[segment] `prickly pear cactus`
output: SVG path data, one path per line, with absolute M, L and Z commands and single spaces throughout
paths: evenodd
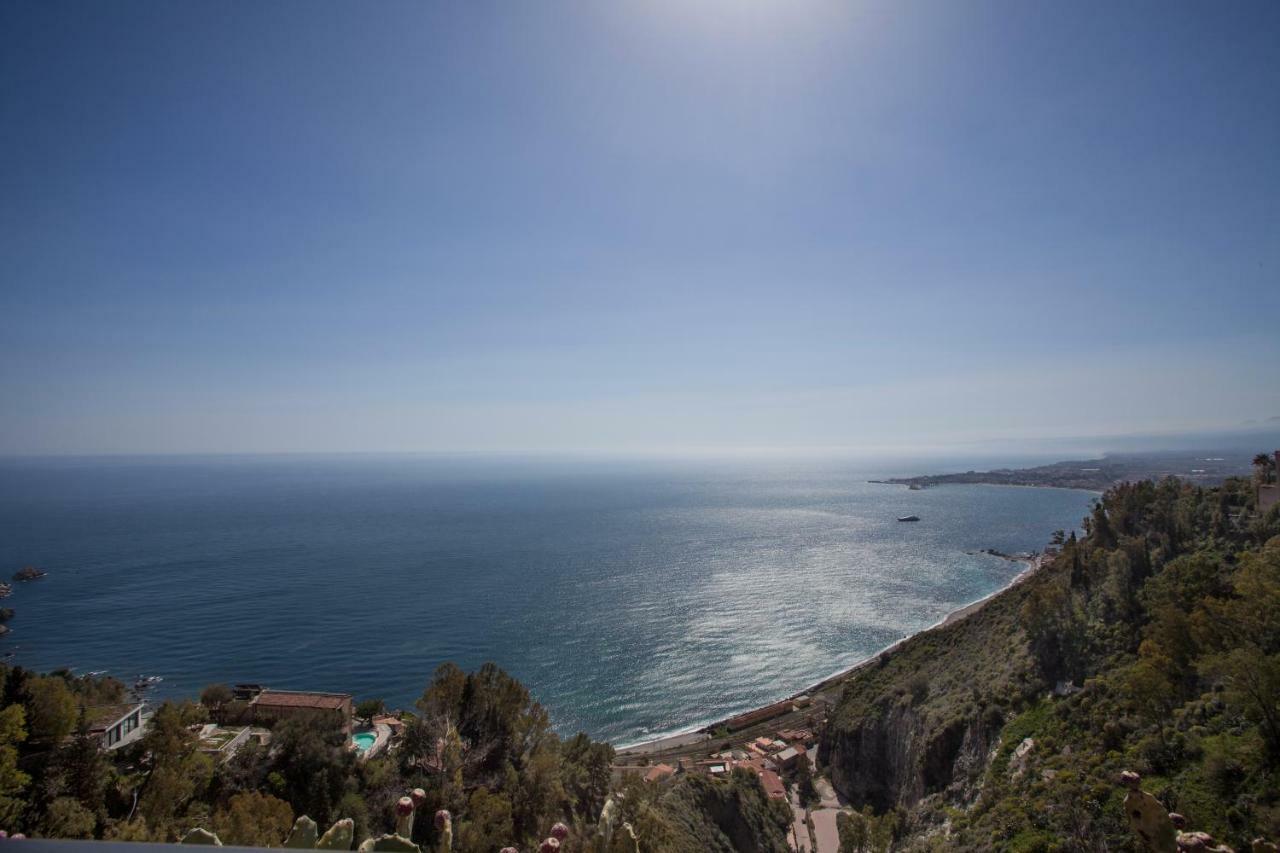
M 351 850 L 354 836 L 354 821 L 348 817 L 335 822 L 316 842 L 315 848 L 321 850 L 336 850 L 347 851 Z
M 179 844 L 218 846 L 223 846 L 217 835 L 202 828 L 197 827 L 190 830 L 180 839 Z
M 437 844 L 437 853 L 449 853 L 452 849 L 453 844 L 452 821 L 451 814 L 448 810 L 440 809 L 434 816 L 435 827 L 439 835 L 439 840 Z
M 1177 848 L 1175 828 L 1164 806 L 1152 795 L 1140 789 L 1141 777 L 1136 772 L 1126 771 L 1120 776 L 1128 791 L 1122 803 L 1131 829 L 1139 837 L 1140 848 L 1153 853 L 1177 853 Z
M 354 823 L 350 818 L 338 820 L 323 836 L 317 838 L 317 824 L 307 816 L 301 816 L 296 820 L 292 829 L 282 846 L 286 848 L 299 849 L 350 850 L 354 834 Z M 183 844 L 199 844 L 213 846 L 223 846 L 217 835 L 202 828 L 197 827 L 188 831 L 178 843 Z
M 289 835 L 284 842 L 284 847 L 292 849 L 315 849 L 317 843 L 318 829 L 316 822 L 305 815 L 297 818 Z

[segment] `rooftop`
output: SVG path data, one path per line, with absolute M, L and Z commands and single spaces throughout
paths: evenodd
M 135 711 L 143 707 L 142 703 L 124 703 L 107 705 L 93 706 L 86 709 L 89 732 L 94 733 L 101 733 Z
M 779 776 L 773 771 L 767 769 L 760 771 L 759 775 L 761 783 L 769 797 L 775 799 L 786 799 L 786 793 L 785 788 Z
M 350 694 L 293 691 L 263 690 L 254 701 L 254 705 L 273 707 L 308 708 L 323 710 L 341 710 L 352 699 Z
M 671 775 L 675 772 L 674 768 L 664 763 L 661 763 L 654 766 L 645 774 L 644 779 L 651 782 L 658 781 Z

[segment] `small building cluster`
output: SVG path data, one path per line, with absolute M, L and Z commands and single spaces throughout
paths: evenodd
M 394 744 L 403 734 L 405 723 L 399 715 L 385 713 L 374 716 L 369 725 L 356 730 L 353 724 L 353 698 L 350 694 L 309 691 L 278 690 L 255 684 L 240 684 L 232 688 L 230 700 L 214 709 L 215 722 L 195 725 L 190 729 L 198 741 L 200 751 L 220 763 L 228 760 L 247 744 L 253 742 L 264 746 L 270 743 L 272 726 L 282 721 L 310 715 L 330 718 L 348 734 L 350 746 L 363 757 L 378 753 Z M 115 750 L 140 741 L 152 714 L 144 702 L 134 701 L 129 703 L 94 706 L 86 709 L 90 734 L 97 739 L 103 750 Z
M 620 767 L 618 772 L 641 774 L 647 782 L 660 782 L 682 773 L 691 772 L 700 773 L 715 777 L 724 777 L 737 768 L 749 770 L 758 776 L 768 796 L 775 799 L 786 799 L 786 791 L 780 774 L 794 770 L 803 761 L 810 760 L 816 741 L 813 731 L 803 728 L 784 728 L 771 735 L 760 736 L 738 746 L 722 750 L 700 759 L 681 759 L 676 766 L 665 763 L 644 767 Z

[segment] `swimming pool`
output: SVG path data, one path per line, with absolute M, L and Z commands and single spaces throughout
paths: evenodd
M 375 732 L 370 731 L 368 732 L 358 732 L 352 735 L 352 740 L 359 752 L 363 753 L 368 751 L 374 744 L 377 738 Z

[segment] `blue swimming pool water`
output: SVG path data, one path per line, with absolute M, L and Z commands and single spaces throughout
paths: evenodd
M 376 741 L 376 735 L 372 732 L 358 732 L 352 736 L 352 740 L 360 752 L 365 752 L 369 750 Z

